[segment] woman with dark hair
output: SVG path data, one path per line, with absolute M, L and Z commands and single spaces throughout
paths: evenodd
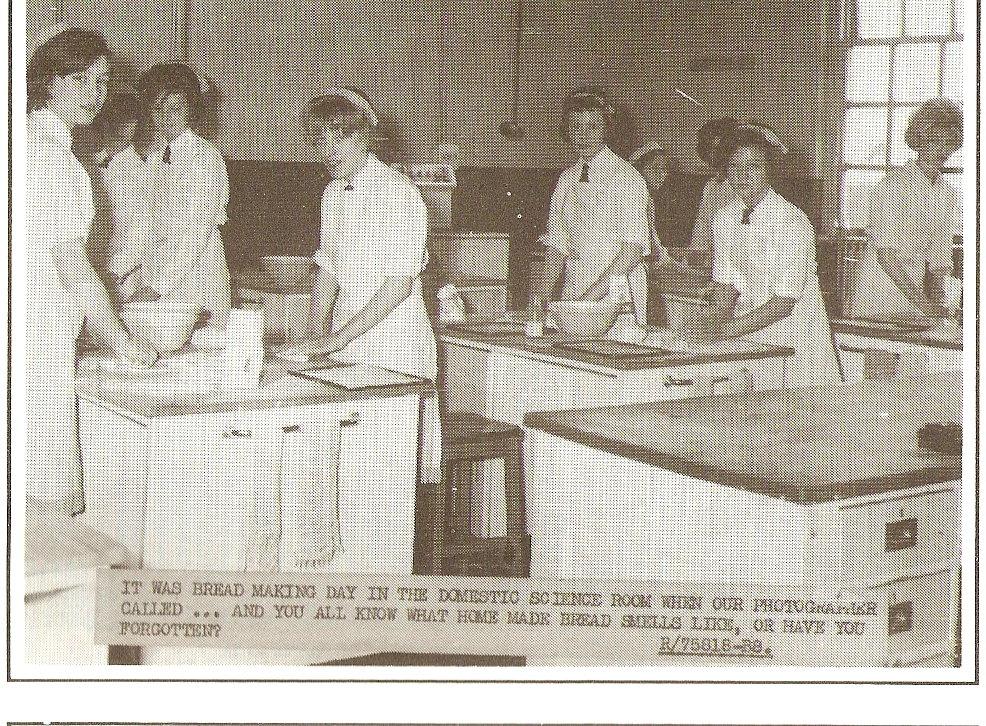
M 128 93 L 117 93 L 110 96 L 92 125 L 95 150 L 92 161 L 92 174 L 97 207 L 93 235 L 97 250 L 119 299 L 128 300 L 135 294 L 138 275 L 133 274 L 139 266 L 149 239 L 151 209 L 149 183 L 149 168 L 144 157 L 137 151 L 135 139 L 140 118 L 137 97 Z
M 26 451 L 27 492 L 31 496 L 61 503 L 72 512 L 77 511 L 81 494 L 81 468 L 77 430 L 77 404 L 75 392 L 76 340 L 84 320 L 94 336 L 119 356 L 148 365 L 157 357 L 148 343 L 131 337 L 118 321 L 106 291 L 89 260 L 85 248 L 94 212 L 90 178 L 72 151 L 72 129 L 92 122 L 107 96 L 108 50 L 104 39 L 96 32 L 67 28 L 42 44 L 32 55 L 27 70 L 29 114 L 26 127 L 25 244 L 25 289 L 26 406 L 27 410 Z
M 152 212 L 150 239 L 140 267 L 141 286 L 132 299 L 136 301 L 166 299 L 200 305 L 210 316 L 210 323 L 221 327 L 226 324 L 231 306 L 230 277 L 219 227 L 225 223 L 229 194 L 229 182 L 224 160 L 217 148 L 192 130 L 204 114 L 201 81 L 191 69 L 181 64 L 166 64 L 153 67 L 141 76 L 137 88 L 142 109 L 148 119 L 152 150 L 148 158 Z
M 346 88 L 333 88 L 312 102 L 310 115 L 317 135 L 315 141 L 331 180 L 323 193 L 321 213 L 321 245 L 313 258 L 318 266 L 315 289 L 315 317 L 312 338 L 286 349 L 286 355 L 334 354 L 341 360 L 372 365 L 434 380 L 437 372 L 435 339 L 423 300 L 420 276 L 426 264 L 427 212 L 418 189 L 406 177 L 383 164 L 369 149 L 371 131 L 379 125 L 376 114 L 364 96 Z
M 723 138 L 731 134 L 740 125 L 736 119 L 728 117 L 707 122 L 698 131 L 696 149 L 697 154 L 712 172 L 712 176 L 703 188 L 701 200 L 692 230 L 688 246 L 695 251 L 710 256 L 712 248 L 712 220 L 716 213 L 735 198 L 735 193 L 725 178 L 723 167 L 724 159 L 720 148 Z
M 594 90 L 582 90 L 569 95 L 564 104 L 561 132 L 579 158 L 578 162 L 561 173 L 551 198 L 547 232 L 542 238 L 545 248 L 545 272 L 543 292 L 547 300 L 552 297 L 559 280 L 563 278 L 562 299 L 600 300 L 608 294 L 611 276 L 628 278 L 636 320 L 645 325 L 647 310 L 647 278 L 643 257 L 650 254 L 649 196 L 644 178 L 630 163 L 616 155 L 607 144 L 613 128 L 614 110 L 604 96 Z
M 855 286 L 847 307 L 851 317 L 884 318 L 943 317 L 948 314 L 944 306 L 946 280 L 953 274 L 952 244 L 954 235 L 962 228 L 957 190 L 944 179 L 943 171 L 948 160 L 962 145 L 962 112 L 952 101 L 940 98 L 928 101 L 914 112 L 905 131 L 905 143 L 916 152 L 916 158 L 901 167 L 890 168 L 872 192 L 867 244 L 857 270 Z
M 795 350 L 786 367 L 787 382 L 795 386 L 824 385 L 841 380 L 832 342 L 831 332 L 817 278 L 814 229 L 803 212 L 774 192 L 773 186 L 781 156 L 788 151 L 771 129 L 757 125 L 740 126 L 721 142 L 725 179 L 737 196 L 715 215 L 712 221 L 713 245 L 713 284 L 710 296 L 712 337 L 744 337 L 760 342 L 786 346 Z

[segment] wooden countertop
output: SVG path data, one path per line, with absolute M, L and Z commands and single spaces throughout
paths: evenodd
M 963 347 L 961 338 L 948 338 L 928 332 L 896 329 L 876 323 L 860 320 L 834 319 L 832 323 L 833 332 L 881 339 L 917 345 L 961 351 Z
M 311 294 L 314 284 L 314 275 L 297 284 L 291 285 L 282 284 L 269 274 L 259 269 L 241 269 L 230 270 L 231 284 L 233 288 L 253 290 L 260 292 L 283 294 Z
M 145 372 L 108 373 L 93 366 L 80 365 L 77 377 L 77 391 L 79 398 L 113 410 L 135 421 L 146 424 L 153 418 L 207 413 L 242 412 L 289 407 L 298 407 L 401 396 L 410 393 L 434 395 L 434 385 L 424 380 L 421 384 L 397 385 L 354 390 L 288 375 L 289 370 L 304 368 L 302 364 L 293 364 L 268 356 L 258 387 L 247 389 L 196 390 L 189 386 L 167 386 L 168 378 L 162 376 L 156 380 Z
M 531 359 L 613 375 L 624 372 L 669 368 L 718 362 L 750 360 L 791 356 L 794 351 L 786 347 L 756 344 L 738 340 L 725 341 L 708 345 L 678 344 L 681 348 L 665 354 L 656 351 L 654 356 L 626 358 L 618 358 L 558 348 L 554 344 L 562 340 L 556 333 L 548 332 L 542 338 L 528 338 L 523 333 L 496 335 L 469 332 L 457 329 L 442 331 L 441 342 L 465 345 L 490 351 L 495 349 Z M 664 343 L 660 341 L 653 344 L 660 346 Z
M 927 422 L 961 421 L 961 373 L 954 371 L 903 381 L 870 381 L 827 388 L 790 389 L 732 396 L 718 396 L 651 403 L 628 404 L 578 411 L 528 413 L 524 425 L 588 446 L 677 473 L 804 504 L 810 504 L 961 479 L 961 457 L 929 453 L 916 446 L 916 431 Z

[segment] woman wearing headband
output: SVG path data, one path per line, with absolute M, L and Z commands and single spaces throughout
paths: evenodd
M 960 212 L 957 190 L 944 179 L 942 172 L 948 160 L 962 144 L 962 114 L 956 105 L 945 99 L 932 99 L 919 108 L 911 118 L 905 133 L 905 143 L 917 152 L 917 158 L 900 167 L 890 169 L 872 192 L 867 244 L 860 262 L 847 310 L 848 316 L 875 319 L 924 316 L 943 317 L 947 314 L 943 303 L 945 279 L 953 273 L 952 237 L 960 228 Z
M 229 187 L 226 165 L 218 149 L 194 131 L 204 114 L 201 81 L 191 69 L 181 63 L 152 66 L 139 80 L 138 89 L 143 112 L 148 120 L 153 149 L 148 158 L 152 210 L 151 237 L 139 270 L 141 285 L 132 299 L 136 301 L 164 299 L 199 305 L 210 314 L 210 323 L 224 327 L 231 307 L 230 277 L 219 227 L 226 222 Z
M 712 249 L 712 220 L 716 213 L 735 199 L 735 193 L 725 178 L 723 166 L 723 159 L 720 147 L 724 138 L 733 132 L 740 125 L 736 119 L 728 117 L 707 122 L 697 133 L 696 153 L 712 172 L 712 176 L 703 188 L 701 200 L 688 245 L 690 249 L 710 257 Z
M 148 365 L 156 358 L 148 343 L 130 337 L 115 316 L 109 297 L 89 261 L 85 247 L 94 213 L 90 179 L 72 151 L 72 129 L 92 123 L 107 96 L 108 50 L 104 39 L 96 32 L 68 28 L 48 39 L 32 55 L 27 70 L 28 104 L 25 157 L 25 235 L 23 243 L 25 308 L 22 320 L 25 338 L 26 370 L 26 467 L 28 496 L 58 502 L 71 511 L 77 511 L 81 489 L 81 467 L 77 428 L 77 403 L 75 393 L 76 340 L 84 320 L 96 338 L 120 356 Z
M 347 88 L 334 88 L 312 102 L 309 112 L 316 128 L 315 143 L 331 179 L 322 196 L 321 245 L 313 258 L 318 266 L 315 290 L 315 331 L 310 339 L 285 349 L 288 355 L 334 353 L 338 359 L 360 362 L 433 380 L 436 376 L 436 343 L 423 300 L 420 276 L 426 264 L 427 211 L 418 189 L 404 176 L 382 163 L 369 149 L 371 130 L 379 124 L 376 114 L 363 96 Z
M 545 245 L 545 297 L 552 298 L 559 280 L 563 276 L 562 299 L 600 300 L 607 295 L 611 276 L 628 277 L 637 323 L 645 324 L 647 309 L 647 278 L 642 258 L 650 253 L 650 229 L 647 216 L 650 198 L 644 179 L 632 165 L 612 152 L 606 143 L 613 126 L 613 109 L 603 96 L 591 90 L 572 93 L 565 101 L 561 133 L 579 156 L 578 162 L 561 173 L 552 196 L 547 231 L 542 240 Z
M 745 337 L 759 342 L 792 347 L 796 353 L 787 361 L 786 374 L 789 386 L 824 385 L 841 380 L 827 316 L 817 278 L 814 229 L 803 212 L 777 194 L 772 188 L 781 156 L 788 151 L 771 129 L 757 125 L 741 126 L 724 140 L 721 147 L 726 179 L 737 196 L 715 215 L 712 221 L 713 245 L 713 282 L 710 305 L 714 337 Z

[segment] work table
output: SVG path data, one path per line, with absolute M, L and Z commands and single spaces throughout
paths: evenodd
M 916 431 L 927 422 L 961 421 L 961 376 L 947 373 L 925 379 L 902 381 L 873 381 L 826 388 L 791 389 L 603 407 L 588 410 L 528 413 L 524 425 L 591 447 L 656 466 L 669 471 L 804 504 L 817 503 L 960 478 L 962 457 L 933 454 L 917 447 Z
M 300 378 L 288 372 L 305 367 L 268 356 L 265 360 L 259 387 L 243 389 L 197 389 L 193 386 L 184 386 L 166 371 L 130 369 L 110 372 L 97 365 L 96 357 L 85 359 L 80 363 L 77 379 L 77 391 L 80 399 L 112 410 L 133 420 L 146 423 L 153 418 L 214 413 L 250 412 L 276 408 L 340 404 L 353 401 L 398 397 L 413 393 L 428 395 L 434 391 L 431 383 L 423 381 L 419 384 L 397 385 L 355 390 Z
M 638 371 L 715 363 L 788 357 L 794 353 L 793 349 L 734 340 L 705 345 L 691 344 L 681 345 L 679 350 L 655 351 L 654 355 L 622 358 L 577 351 L 557 347 L 565 341 L 558 334 L 550 332 L 539 338 L 530 338 L 521 333 L 513 333 L 492 335 L 447 328 L 441 334 L 441 341 L 486 350 L 500 349 L 529 359 L 569 366 L 604 374 L 614 375 L 619 372 Z M 656 348 L 662 347 L 662 342 L 656 342 Z
M 834 333 L 906 343 L 913 345 L 961 351 L 963 347 L 961 335 L 962 329 L 958 329 L 958 336 L 945 336 L 929 331 L 909 330 L 890 324 L 885 324 L 873 321 L 845 319 L 834 319 L 831 324 Z

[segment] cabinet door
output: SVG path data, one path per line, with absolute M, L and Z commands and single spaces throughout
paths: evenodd
M 207 414 L 154 420 L 148 456 L 147 504 L 145 518 L 144 567 L 214 570 L 245 570 L 250 533 L 255 477 L 279 477 L 280 438 L 283 434 L 282 428 L 265 422 L 260 411 L 255 415 L 217 415 Z
M 414 502 L 418 471 L 419 398 L 416 394 L 394 398 L 366 400 L 352 406 L 343 419 L 340 431 L 339 478 L 339 501 L 340 535 L 343 550 L 332 562 L 329 569 L 335 572 L 411 573 L 414 533 Z M 308 416 L 340 415 L 339 408 L 312 409 Z

